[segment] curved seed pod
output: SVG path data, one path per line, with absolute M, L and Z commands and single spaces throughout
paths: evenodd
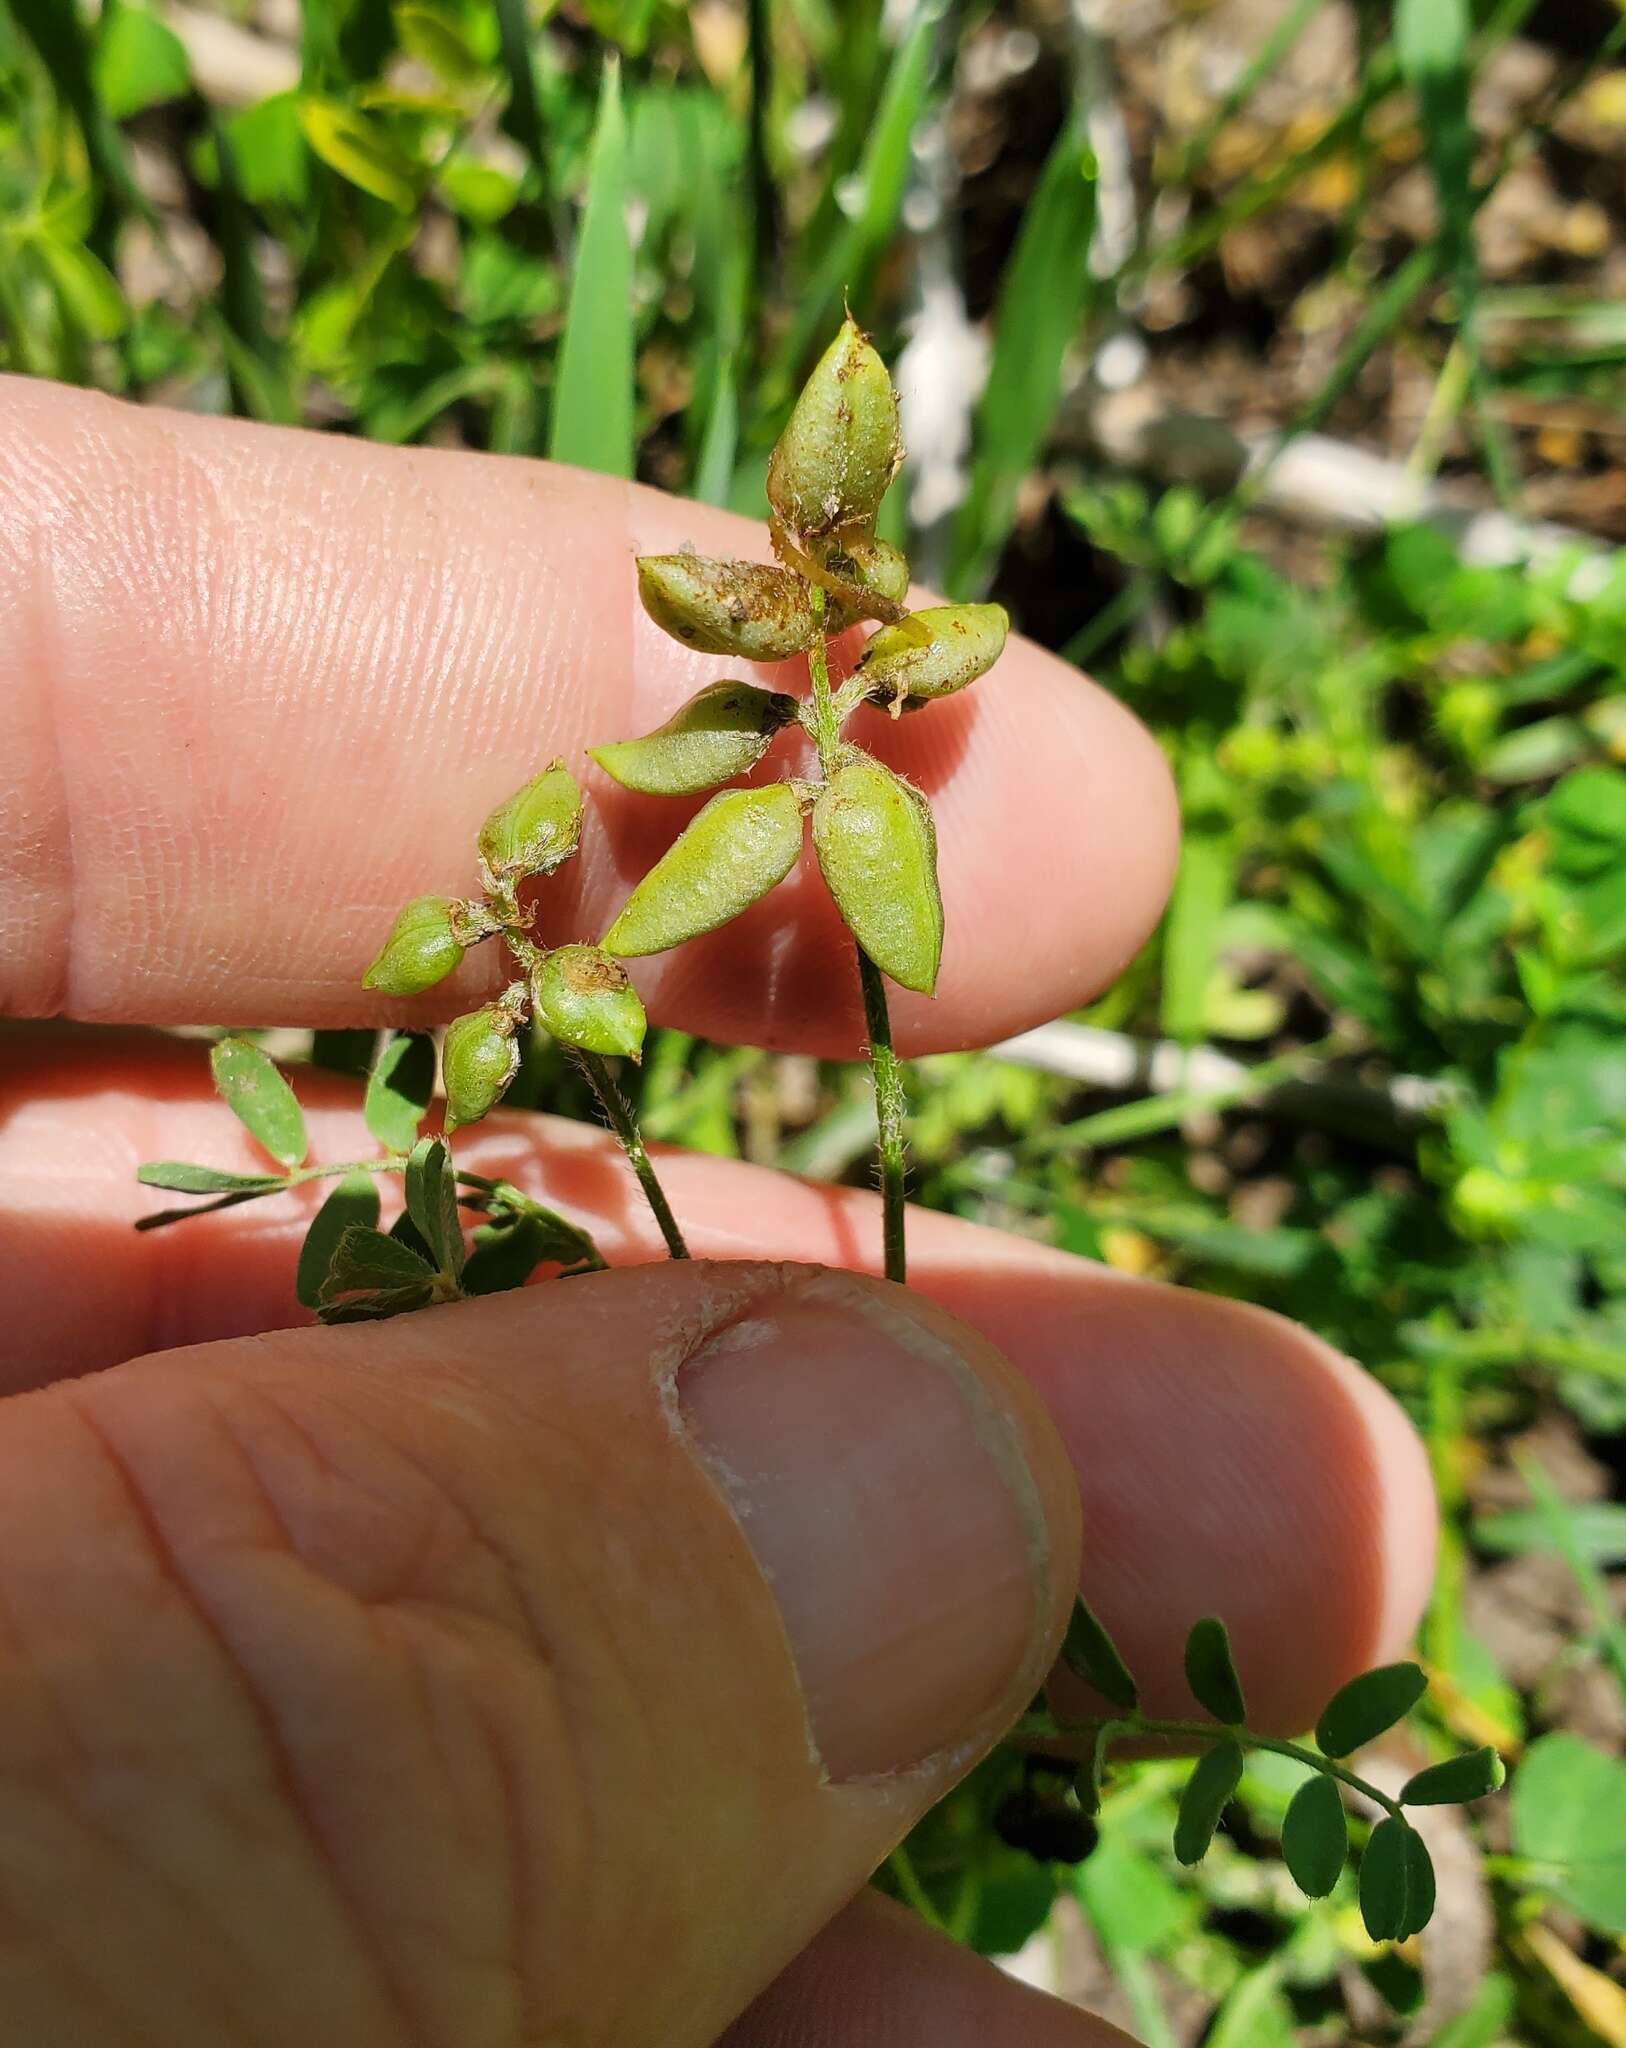
M 446 896 L 428 895 L 408 903 L 398 915 L 386 941 L 364 974 L 362 986 L 392 996 L 411 996 L 422 992 L 452 973 L 462 960 L 466 945 L 459 938 L 456 920 L 460 906 Z
M 629 957 L 658 953 L 728 922 L 779 883 L 795 863 L 802 845 L 801 805 L 791 785 L 782 783 L 760 788 L 723 792 L 711 799 L 635 889 L 601 943 L 606 953 Z
M 705 687 L 660 728 L 640 739 L 603 745 L 589 750 L 591 757 L 617 782 L 636 792 L 664 795 L 692 794 L 717 785 L 745 772 L 761 758 L 776 732 L 796 717 L 796 699 L 730 679 Z
M 502 1098 L 519 1065 L 519 1049 L 515 1040 L 516 1020 L 511 1010 L 498 1002 L 455 1019 L 447 1028 L 442 1053 L 442 1073 L 447 1103 L 445 1133 L 482 1118 Z
M 907 558 L 896 548 L 879 538 L 856 537 L 842 548 L 832 548 L 825 556 L 826 587 L 833 600 L 828 630 L 838 632 L 866 620 L 896 621 L 904 616 L 911 572 Z
M 996 662 L 1004 648 L 1009 626 L 1008 614 L 998 604 L 973 604 L 931 608 L 910 614 L 894 624 L 883 626 L 866 644 L 856 671 L 869 686 L 869 701 L 897 713 L 958 692 L 979 678 Z
M 823 588 L 828 595 L 824 629 L 828 637 L 868 618 L 891 622 L 904 618 L 910 576 L 907 558 L 889 543 L 857 531 L 804 544 L 789 532 L 780 520 L 770 521 L 770 539 L 776 555 L 802 578 Z
M 582 800 L 576 782 L 561 760 L 557 760 L 490 814 L 479 833 L 479 852 L 492 876 L 500 880 L 551 873 L 578 850 L 582 829 Z
M 806 541 L 850 526 L 869 527 L 902 460 L 896 396 L 880 356 L 849 316 L 808 380 L 773 451 L 766 484 L 770 504 L 792 534 Z
M 580 944 L 563 946 L 548 954 L 533 978 L 532 991 L 537 1017 L 558 1042 L 590 1052 L 639 1059 L 647 1025 L 644 1007 L 623 968 L 598 947 Z
M 813 629 L 809 597 L 800 579 L 786 569 L 740 561 L 717 560 L 684 550 L 671 555 L 642 557 L 637 562 L 639 592 L 647 613 L 665 632 L 693 649 L 760 662 L 781 661 L 807 648 Z
M 929 807 L 921 794 L 872 757 L 858 754 L 837 770 L 814 804 L 813 837 L 823 875 L 845 923 L 876 966 L 905 988 L 928 995 L 934 990 L 942 946 L 943 913 L 937 878 L 935 829 Z

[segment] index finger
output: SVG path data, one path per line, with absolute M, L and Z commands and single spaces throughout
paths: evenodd
M 591 812 L 582 855 L 541 891 L 541 928 L 549 940 L 600 936 L 628 891 L 696 806 L 620 792 L 583 759 L 584 746 L 648 730 L 731 663 L 678 648 L 639 609 L 632 557 L 693 542 L 705 552 L 767 557 L 763 527 L 633 486 L 531 461 L 412 449 L 145 410 L 38 382 L 0 382 L 0 629 L 9 739 L 0 761 L 0 1012 L 105 1021 L 342 1025 L 446 1017 L 489 994 L 501 969 L 486 947 L 431 996 L 393 1007 L 360 989 L 360 976 L 402 902 L 420 892 L 472 892 L 474 836 L 489 809 L 557 754 L 581 773 Z M 937 814 L 948 933 L 938 998 L 898 998 L 898 1043 L 916 1052 L 989 1042 L 1082 1002 L 1131 958 L 1159 913 L 1172 867 L 1176 830 L 1168 774 L 1153 741 L 1120 705 L 1052 656 L 1017 641 L 977 688 L 899 723 L 866 710 L 858 737 L 929 792 Z M 808 863 L 725 931 L 633 968 L 656 1020 L 710 1036 L 843 1057 L 856 1048 L 862 1017 L 849 945 Z M 780 740 L 758 773 L 783 775 L 793 741 Z

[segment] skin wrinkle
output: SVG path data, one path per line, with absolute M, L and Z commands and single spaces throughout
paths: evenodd
M 37 695 L 38 719 L 43 731 L 42 790 L 33 801 L 17 807 L 24 817 L 37 810 L 51 821 L 38 830 L 34 852 L 40 874 L 50 877 L 51 898 L 58 899 L 54 942 L 31 946 L 36 933 L 26 927 L 17 946 L 5 948 L 6 957 L 57 962 L 56 978 L 43 991 L 43 1006 L 47 1015 L 62 1008 L 71 981 L 78 866 L 72 811 L 68 798 L 68 759 L 61 727 L 59 700 L 49 687 Z M 26 564 L 16 617 L 25 623 L 31 645 L 23 661 L 24 672 L 49 676 L 61 666 L 51 629 L 59 616 L 50 592 L 49 528 L 43 524 L 33 530 L 25 525 L 19 539 Z M 44 924 L 44 915 L 36 915 L 27 925 Z M 16 825 L 11 824 L 7 836 L 15 841 Z
M 52 2019 L 60 2018 L 62 1982 L 65 1978 L 70 1996 L 79 2002 L 79 2015 L 83 2020 L 66 2039 L 101 2044 L 101 2048 L 168 2048 L 145 2030 L 132 2035 L 108 1994 L 86 1977 L 78 1960 L 60 1941 L 59 1930 L 51 1924 L 48 1913 L 42 1913 L 33 1923 L 15 1922 L 12 1929 L 30 1975 L 37 1982 L 43 1961 L 58 1970 L 57 1982 L 46 1985 L 44 1993 Z M 0 1951 L 0 2007 L 11 2021 L 30 2027 L 23 1993 L 6 1967 L 4 1954 Z M 39 2037 L 30 2030 L 19 2037 L 30 2041 Z M 234 2048 L 234 2044 L 222 2043 L 219 2048 Z
M 603 1687 L 582 1688 L 580 1699 L 549 1643 L 541 1604 L 530 1596 L 524 1565 L 427 1471 L 398 1432 L 389 1439 L 390 1452 L 430 1487 L 462 1533 L 462 1551 L 491 1561 L 508 1596 L 501 1614 L 489 1608 L 479 1619 L 421 1595 L 407 1600 L 387 1587 L 371 1586 L 362 1593 L 381 1638 L 413 1648 L 412 1674 L 420 1689 L 425 1661 L 417 1646 L 431 1647 L 450 1625 L 453 1644 L 504 1651 L 519 1643 L 527 1668 L 550 1672 L 558 1725 L 553 1747 L 558 1757 L 587 1754 L 593 1743 L 587 1723 Z M 548 1810 L 546 1856 L 541 1841 L 533 1842 L 538 1867 L 595 1869 L 590 1846 L 596 1828 L 582 1787 L 583 1805 L 573 1825 L 565 1824 L 557 1776 L 530 1803 L 534 1811 Z M 527 1967 L 532 1945 L 522 1942 L 514 1947 L 511 1970 L 528 2010 L 534 2010 L 544 1991 L 536 1968 Z M 501 1745 L 496 1768 L 510 1779 L 518 1767 L 507 1755 L 512 1738 L 500 1733 L 496 1715 L 480 1716 L 480 1691 L 469 1688 L 467 1706 L 492 1729 L 491 1740 Z M 552 1605 L 580 1612 L 587 1602 L 562 1590 L 558 1572 L 569 1563 L 563 1558 L 547 1583 Z M 611 1941 L 613 1925 L 625 1914 L 619 1885 L 614 1896 L 600 1898 L 603 1940 Z M 630 1666 L 623 1666 L 623 1692 L 630 1698 L 635 1690 Z M 513 1911 L 523 1912 L 524 1892 L 516 1896 Z M 533 1907 L 533 1927 L 541 1924 L 540 1907 Z M 534 1727 L 534 1698 L 526 1720 Z M 488 1408 L 492 1397 L 487 1385 L 483 1391 Z
M 235 1679 L 239 1697 L 256 1721 L 270 1783 L 280 1789 L 282 1810 L 293 1818 L 313 1853 L 314 1878 L 326 1871 L 327 1888 L 355 1938 L 357 1954 L 369 1954 L 368 1927 L 321 1846 L 270 1703 L 253 1685 L 217 1622 L 191 1584 L 158 1513 L 88 1388 L 71 1385 L 60 1390 L 60 1397 L 91 1442 L 121 1492 L 130 1521 L 140 1534 L 165 1586 L 182 1598 L 187 1613 L 217 1654 L 219 1668 Z M 392 1985 L 378 1958 L 374 1957 L 378 1988 L 404 2025 L 407 2014 L 396 2007 Z M 168 1877 L 147 1865 L 145 1879 L 169 1885 Z M 188 1911 L 200 1905 L 207 1911 L 210 1901 L 186 1900 Z M 89 1754 L 85 1760 L 92 1769 L 106 1760 Z M 402 2039 L 411 2048 L 413 2037 L 409 2029 Z
M 272 1781 L 280 1789 L 282 1809 L 293 1818 L 311 1852 L 314 1877 L 323 1877 L 342 1922 L 350 1929 L 356 1955 L 366 1960 L 384 2007 L 400 2030 L 391 2040 L 402 2048 L 433 2048 L 418 2030 L 404 1992 L 378 1944 L 370 1922 L 343 1876 L 310 1806 L 303 1781 L 270 1696 L 250 1675 L 223 1623 L 175 1549 L 156 1506 L 105 1417 L 98 1415 L 94 1381 L 61 1390 L 125 1491 L 131 1514 L 143 1532 L 167 1584 L 184 1596 L 187 1608 L 217 1651 L 222 1668 L 234 1677 L 242 1700 L 254 1715 Z M 255 1486 L 279 1532 L 287 1534 L 286 1524 L 259 1484 Z M 239 1449 L 216 1408 L 217 1441 Z M 284 1554 L 299 1560 L 300 1551 L 290 1546 Z

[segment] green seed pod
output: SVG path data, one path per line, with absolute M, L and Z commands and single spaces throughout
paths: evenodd
M 825 635 L 830 636 L 866 619 L 878 619 L 890 623 L 905 617 L 909 575 L 908 559 L 888 543 L 856 531 L 837 539 L 825 538 L 803 545 L 776 519 L 769 524 L 772 546 L 783 562 L 805 580 L 818 585 L 826 592 Z
M 663 795 L 692 794 L 727 781 L 749 769 L 763 756 L 775 733 L 796 717 L 796 699 L 743 682 L 727 680 L 705 687 L 660 728 L 640 739 L 590 748 L 591 757 L 618 783 L 636 792 Z
M 644 1006 L 621 966 L 596 946 L 568 945 L 549 953 L 533 978 L 532 990 L 537 1016 L 557 1042 L 591 1052 L 640 1060 L 647 1024 Z
M 492 876 L 500 880 L 517 880 L 531 875 L 551 873 L 578 850 L 582 829 L 582 800 L 576 782 L 561 760 L 557 760 L 490 814 L 479 833 L 479 852 Z
M 818 798 L 813 811 L 813 838 L 823 875 L 845 923 L 874 964 L 903 987 L 926 995 L 934 991 L 945 925 L 936 872 L 935 829 L 929 807 L 921 794 L 873 758 L 857 753 L 836 771 Z
M 515 1040 L 516 1018 L 508 1007 L 495 1002 L 458 1018 L 447 1027 L 442 1054 L 442 1076 L 448 1105 L 444 1128 L 448 1135 L 458 1127 L 482 1119 L 507 1091 L 519 1064 L 519 1049 Z
M 681 836 L 636 887 L 601 943 L 606 952 L 630 958 L 662 951 L 725 924 L 778 884 L 795 864 L 803 841 L 801 804 L 790 784 L 780 783 L 760 788 L 721 792 L 698 813 Z
M 637 569 L 640 595 L 647 613 L 667 633 L 692 649 L 766 663 L 780 661 L 806 649 L 813 632 L 808 594 L 799 578 L 783 568 L 738 561 L 715 560 L 685 550 L 676 554 L 638 558 Z
M 838 632 L 869 618 L 890 622 L 903 618 L 910 579 L 908 558 L 887 542 L 874 538 L 857 537 L 842 549 L 831 549 L 825 556 L 826 587 L 833 602 L 827 616 L 829 632 Z
M 400 912 L 385 943 L 363 976 L 363 987 L 393 996 L 412 996 L 430 988 L 456 969 L 465 951 L 455 922 L 459 906 L 445 896 L 429 895 L 411 901 Z
M 849 317 L 804 387 L 771 458 L 767 482 L 768 498 L 782 523 L 805 543 L 848 527 L 870 528 L 902 458 L 896 396 L 880 355 Z
M 855 672 L 869 685 L 869 701 L 897 713 L 958 692 L 984 674 L 998 659 L 1005 645 L 1009 622 L 1004 608 L 996 604 L 973 604 L 932 608 L 907 615 L 895 624 L 884 626 L 868 641 Z

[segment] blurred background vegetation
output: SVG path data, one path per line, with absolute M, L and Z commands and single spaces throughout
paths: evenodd
M 1363 1360 L 1404 1402 L 1428 1440 L 1447 1515 L 1442 1565 L 1421 1645 L 1437 1686 L 1389 1761 L 1398 1777 L 1455 1739 L 1494 1742 L 1515 1765 L 1511 1796 L 1437 1820 L 1441 1913 L 1401 1955 L 1373 1951 L 1348 1893 L 1302 1901 L 1275 1853 L 1291 1774 L 1254 1766 L 1223 1843 L 1195 1875 L 1168 1854 L 1176 1765 L 1142 1765 L 1117 1781 L 1087 1861 L 1037 1866 L 1000 1843 L 988 1820 L 1016 1765 L 997 1758 L 920 1830 L 883 1879 L 956 1932 L 1113 2015 L 1151 2044 L 1626 2042 L 1626 1508 L 1613 1498 L 1626 1421 L 1626 565 L 1626 17 L 1616 0 L 697 0 L 174 0 L 0 0 L 0 343 L 7 366 L 160 403 L 403 441 L 555 456 L 759 513 L 767 449 L 844 296 L 898 368 L 911 460 L 887 514 L 922 574 L 956 596 L 997 594 L 1023 630 L 1090 668 L 1156 728 L 1178 768 L 1189 834 L 1171 913 L 1141 960 L 1092 1011 L 993 1052 L 918 1062 L 912 1140 L 920 1199 L 1088 1256 L 1284 1309 Z M 829 1178 L 864 1178 L 872 1125 L 863 1073 L 663 1035 L 640 1082 L 651 1135 Z M 589 1112 L 543 1055 L 528 1070 L 530 1098 Z

